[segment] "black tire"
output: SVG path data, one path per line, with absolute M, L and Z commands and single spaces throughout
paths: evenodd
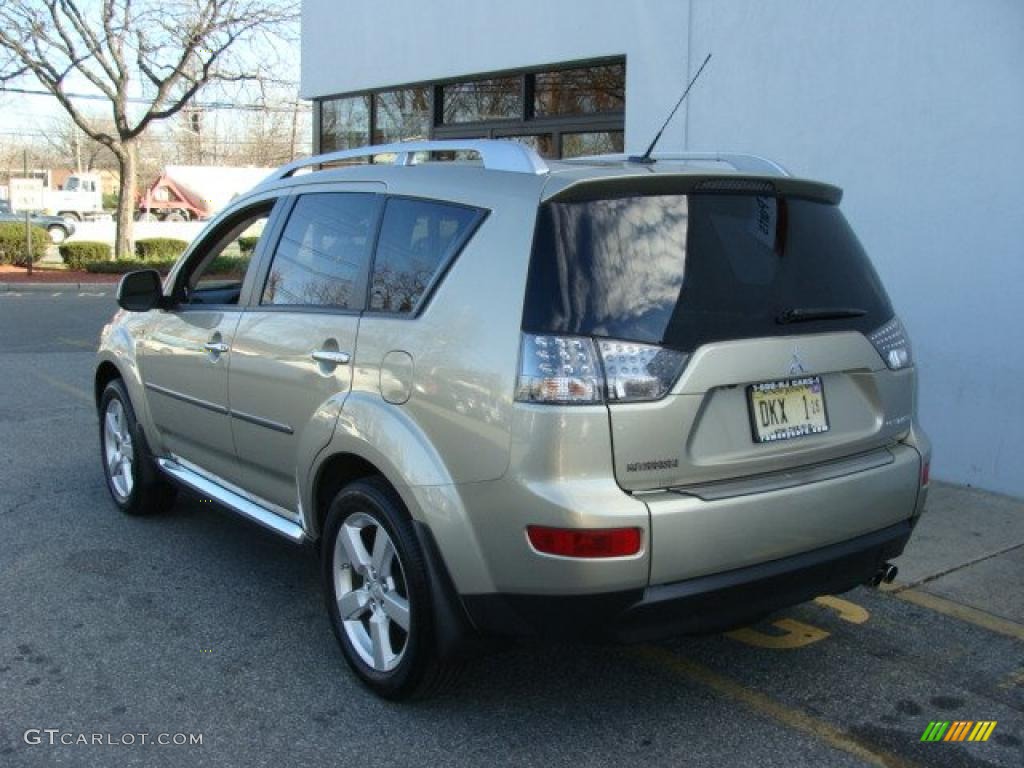
M 173 504 L 176 497 L 176 488 L 163 478 L 150 455 L 144 436 L 137 422 L 131 402 L 122 380 L 116 378 L 107 384 L 101 397 L 98 411 L 101 461 L 108 489 L 114 502 L 122 512 L 132 515 L 148 515 L 165 511 Z M 108 457 L 107 440 L 109 429 L 107 418 L 108 412 L 118 413 L 118 405 L 123 416 L 126 431 L 130 438 L 130 448 L 126 451 L 132 457 L 129 473 L 131 479 L 130 488 L 115 478 Z
M 346 661 L 362 682 L 375 693 L 387 699 L 400 700 L 427 697 L 453 681 L 458 665 L 440 661 L 435 640 L 434 615 L 428 572 L 423 552 L 402 502 L 395 491 L 380 476 L 357 481 L 344 488 L 337 494 L 329 508 L 321 541 L 321 573 L 327 607 L 333 629 Z M 361 656 L 341 619 L 335 577 L 335 552 L 343 524 L 366 517 L 387 532 L 396 553 L 408 606 L 409 624 L 400 658 L 395 667 L 387 671 L 377 670 Z M 364 530 L 371 530 L 374 544 L 378 535 L 371 525 Z M 358 574 L 353 570 L 351 580 L 359 579 Z M 404 590 L 392 586 L 396 593 Z M 368 617 L 364 627 L 371 623 Z

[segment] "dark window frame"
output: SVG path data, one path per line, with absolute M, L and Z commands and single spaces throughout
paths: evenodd
M 368 96 L 370 101 L 368 137 L 371 144 L 376 131 L 376 95 L 397 90 L 421 87 L 429 88 L 431 122 L 429 139 L 494 138 L 528 134 L 551 134 L 557 158 L 563 157 L 562 134 L 602 132 L 625 132 L 625 110 L 586 114 L 537 117 L 534 112 L 536 74 L 621 64 L 624 70 L 623 91 L 625 97 L 627 62 L 626 55 L 615 56 L 555 63 L 517 69 L 468 74 L 458 77 L 391 85 L 385 87 L 333 94 L 314 99 L 315 126 L 314 145 L 317 152 L 321 152 L 323 133 L 323 104 L 338 99 Z M 505 119 L 452 123 L 444 123 L 443 87 L 448 85 L 509 77 L 519 77 L 522 108 L 519 115 Z

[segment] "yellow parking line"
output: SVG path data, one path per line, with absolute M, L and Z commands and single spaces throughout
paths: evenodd
M 914 589 L 888 591 L 896 598 L 975 625 L 1001 635 L 1024 641 L 1024 625 L 1012 621 L 960 603 L 925 592 Z
M 93 404 L 93 398 L 91 394 L 86 391 L 55 378 L 37 371 L 33 371 L 37 376 L 49 384 L 90 404 Z
M 641 646 L 634 651 L 639 657 L 713 690 L 717 694 L 741 703 L 755 712 L 778 722 L 787 727 L 809 735 L 836 749 L 850 754 L 872 765 L 888 768 L 914 768 L 915 763 L 865 743 L 858 738 L 826 722 L 817 719 L 800 710 L 788 707 L 759 692 L 753 690 L 704 666 L 660 648 L 649 646 Z
M 727 632 L 725 636 L 750 646 L 776 650 L 790 650 L 800 648 L 820 641 L 830 636 L 829 632 L 793 619 L 784 618 L 771 623 L 777 629 L 782 630 L 783 634 L 772 635 L 747 627 Z

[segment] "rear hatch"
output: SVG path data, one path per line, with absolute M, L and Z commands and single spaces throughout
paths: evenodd
M 697 485 L 786 471 L 877 449 L 895 441 L 908 431 L 913 403 L 913 377 L 906 365 L 889 366 L 883 357 L 889 341 L 906 342 L 885 291 L 865 252 L 837 205 L 839 194 L 836 188 L 799 181 L 658 176 L 649 190 L 636 179 L 630 185 L 576 184 L 540 206 L 523 319 L 524 337 L 581 339 L 593 346 L 595 362 L 604 370 L 603 390 L 612 432 L 615 474 L 620 487 L 632 491 Z

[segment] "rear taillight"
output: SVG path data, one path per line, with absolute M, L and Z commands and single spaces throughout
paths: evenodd
M 913 366 L 913 354 L 909 337 L 902 323 L 897 316 L 867 336 L 890 369 L 897 370 Z
M 519 378 L 515 397 L 518 401 L 557 404 L 580 404 L 599 403 L 603 401 L 601 375 L 593 342 L 589 338 L 563 336 L 522 334 Z
M 926 461 L 922 463 L 920 485 L 923 487 L 929 485 L 930 479 L 930 462 Z
M 652 345 L 618 340 L 600 340 L 595 347 L 595 340 L 585 337 L 524 334 L 522 338 L 519 376 L 517 384 L 516 399 L 523 402 L 558 404 L 589 404 L 605 402 L 632 402 L 656 400 L 668 393 L 682 371 L 687 359 L 686 354 Z
M 600 340 L 599 349 L 603 365 L 608 400 L 622 402 L 656 400 L 664 396 L 676 381 L 687 360 L 687 354 L 653 345 L 607 340 Z
M 534 549 L 541 553 L 574 558 L 605 558 L 631 556 L 637 554 L 641 550 L 642 536 L 641 528 L 592 529 L 565 529 L 540 526 L 527 526 L 528 538 Z

